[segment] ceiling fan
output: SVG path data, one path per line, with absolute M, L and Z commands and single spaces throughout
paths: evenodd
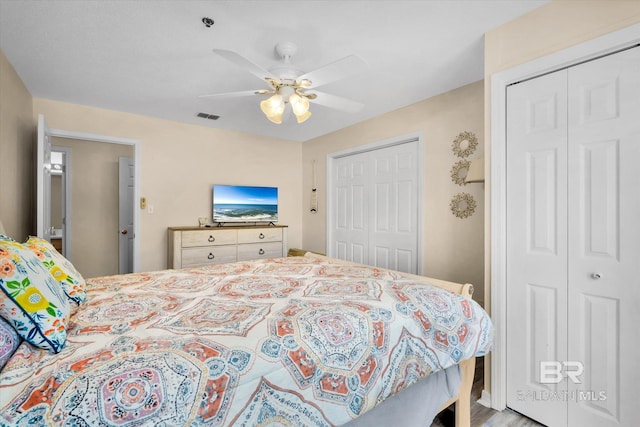
M 272 95 L 267 99 L 263 100 L 260 104 L 261 109 L 269 120 L 278 124 L 282 123 L 283 115 L 291 110 L 296 117 L 298 123 L 302 123 L 312 115 L 309 109 L 310 102 L 346 112 L 355 113 L 363 107 L 361 103 L 348 99 L 318 91 L 315 88 L 358 73 L 364 70 L 367 66 L 363 59 L 356 55 L 350 55 L 308 73 L 304 73 L 292 66 L 291 59 L 297 51 L 297 46 L 291 42 L 282 42 L 275 45 L 275 50 L 282 60 L 282 64 L 272 68 L 268 71 L 235 52 L 222 49 L 213 49 L 213 52 L 263 80 L 269 85 L 270 89 L 261 89 L 205 95 L 199 97 L 224 98 L 258 95 Z

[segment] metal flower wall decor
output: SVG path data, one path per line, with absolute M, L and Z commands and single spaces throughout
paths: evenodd
M 467 174 L 470 166 L 470 161 L 466 160 L 460 160 L 453 165 L 451 169 L 450 175 L 453 182 L 458 185 L 464 186 L 467 184 L 466 179 Z
M 472 215 L 475 211 L 477 205 L 472 195 L 468 193 L 457 193 L 452 199 L 450 203 L 450 208 L 452 212 L 456 217 L 461 218 L 466 218 Z
M 454 140 L 452 146 L 453 153 L 458 157 L 465 158 L 474 153 L 478 144 L 477 138 L 473 132 L 464 131 L 457 136 Z
M 466 178 L 471 162 L 465 159 L 476 151 L 478 143 L 476 135 L 468 131 L 464 131 L 457 135 L 452 144 L 452 150 L 454 155 L 462 159 L 457 161 L 451 168 L 450 175 L 453 182 L 458 185 L 463 186 L 467 185 Z M 453 214 L 459 218 L 466 218 L 472 215 L 475 211 L 477 205 L 472 195 L 468 193 L 458 193 L 452 199 L 450 203 L 450 208 Z

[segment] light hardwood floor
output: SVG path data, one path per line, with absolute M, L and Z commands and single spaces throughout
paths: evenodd
M 471 417 L 471 427 L 501 427 L 505 426 L 512 427 L 543 427 L 543 425 L 520 414 L 509 409 L 502 411 L 497 411 L 493 409 L 485 407 L 477 402 L 481 395 L 484 383 L 484 361 L 481 357 L 476 359 L 476 367 L 472 392 Z M 431 427 L 451 427 L 455 426 L 453 408 L 441 412 L 434 421 Z

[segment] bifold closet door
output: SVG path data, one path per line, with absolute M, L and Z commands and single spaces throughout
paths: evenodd
M 566 393 L 566 381 L 540 383 L 541 362 L 567 360 L 567 163 L 567 122 L 566 69 L 509 87 L 507 93 L 508 118 L 507 127 L 507 315 L 506 323 L 507 343 L 507 406 L 548 426 L 566 426 L 567 414 L 566 401 L 548 399 L 548 396 Z
M 332 168 L 333 182 L 333 225 L 332 234 L 333 248 L 332 257 L 363 264 L 369 264 L 369 199 L 367 194 L 370 180 L 369 153 L 365 152 L 339 158 L 334 160 Z
M 580 384 L 569 379 L 568 417 L 570 426 L 625 426 L 640 425 L 638 389 L 640 385 L 640 98 L 640 48 L 636 47 L 570 68 L 568 76 L 568 159 L 569 270 L 568 279 L 568 359 L 585 364 Z
M 418 270 L 418 175 L 418 141 L 414 140 L 335 159 L 332 166 L 333 184 L 332 224 L 331 235 L 333 256 L 344 260 L 417 274 Z
M 640 48 L 636 47 L 511 86 L 507 92 L 507 406 L 548 426 L 630 426 L 639 424 L 637 391 L 640 381 L 640 349 L 638 329 L 640 322 Z

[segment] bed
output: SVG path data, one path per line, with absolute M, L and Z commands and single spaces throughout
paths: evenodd
M 64 341 L 54 352 L 22 340 L 0 371 L 0 425 L 82 425 L 127 426 L 168 425 L 253 426 L 263 425 L 328 426 L 388 425 L 384 415 L 399 425 L 428 425 L 439 410 L 456 402 L 456 426 L 469 425 L 469 409 L 475 359 L 491 349 L 492 325 L 488 315 L 470 297 L 472 285 L 463 285 L 345 262 L 308 252 L 303 256 L 224 264 L 207 267 L 130 274 L 86 279 L 82 301 L 71 303 Z

